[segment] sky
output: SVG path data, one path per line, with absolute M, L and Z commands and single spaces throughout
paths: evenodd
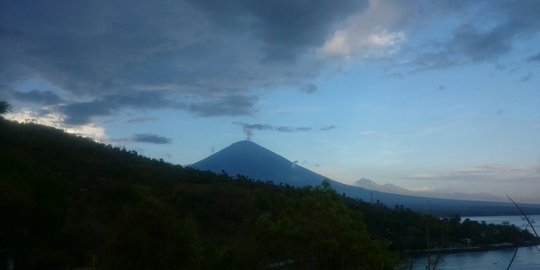
M 295 0 L 240 0 L 220 1 L 198 0 L 145 0 L 81 1 L 0 0 L 0 98 L 13 105 L 8 119 L 46 124 L 102 142 L 128 148 L 147 156 L 182 165 L 189 165 L 239 140 L 249 139 L 307 168 L 344 183 L 352 183 L 363 177 L 381 184 L 389 183 L 412 189 L 509 195 L 517 201 L 540 203 L 540 15 L 540 0 L 480 0 L 476 1 L 410 0 Z

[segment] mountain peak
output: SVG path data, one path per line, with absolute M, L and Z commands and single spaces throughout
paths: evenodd
M 240 145 L 245 144 L 243 145 L 255 144 L 257 144 L 250 140 L 242 140 L 235 142 L 230 145 Z
M 258 147 L 265 148 L 260 145 L 250 140 L 242 140 L 235 142 L 230 145 L 229 147 Z
M 308 170 L 265 148 L 249 140 L 243 140 L 234 143 L 227 147 L 196 163 L 192 165 L 193 167 L 218 173 L 225 172 L 230 175 L 241 175 L 260 180 L 270 180 L 276 183 L 284 183 L 296 186 L 311 185 L 315 186 L 320 184 L 326 177 L 320 175 Z

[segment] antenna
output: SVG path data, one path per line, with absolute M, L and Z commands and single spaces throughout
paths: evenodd
M 506 195 L 506 196 L 520 212 L 531 227 L 534 233 L 537 238 L 540 238 L 537 233 L 529 218 L 526 214 L 512 198 L 507 194 Z M 519 248 L 516 247 L 512 258 L 507 268 L 507 270 L 509 270 L 511 267 L 513 263 L 519 249 Z M 536 247 L 537 249 L 539 248 L 537 247 Z
M 514 200 L 513 201 L 507 193 L 506 196 L 516 207 L 523 216 L 528 223 L 531 227 L 534 233 L 537 238 L 540 238 L 528 216 L 526 214 L 519 206 Z

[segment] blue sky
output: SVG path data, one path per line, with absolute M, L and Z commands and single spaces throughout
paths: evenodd
M 521 201 L 540 202 L 540 19 L 540 1 L 420 1 L 375 0 L 367 1 L 165 1 L 120 0 L 114 1 L 1 1 L 0 20 L 0 98 L 10 101 L 13 108 L 10 118 L 21 121 L 30 120 L 51 125 L 107 143 L 124 146 L 149 156 L 184 165 L 193 163 L 222 148 L 247 137 L 301 165 L 334 179 L 348 183 L 364 178 L 418 190 L 438 190 L 476 193 L 486 192 L 501 196 L 507 193 Z

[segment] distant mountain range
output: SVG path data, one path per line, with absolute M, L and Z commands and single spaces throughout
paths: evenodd
M 472 193 L 450 192 L 439 191 L 435 190 L 431 191 L 417 191 L 411 190 L 395 185 L 386 183 L 382 185 L 375 182 L 369 179 L 363 178 L 355 182 L 355 185 L 364 188 L 377 191 L 396 194 L 424 197 L 463 200 L 495 201 L 506 201 L 507 199 L 496 196 L 492 194 L 486 193 Z
M 258 180 L 269 180 L 277 184 L 286 184 L 299 187 L 308 185 L 315 186 L 319 185 L 323 180 L 328 178 L 307 169 L 251 141 L 240 141 L 233 144 L 192 165 L 192 167 L 203 170 L 207 170 L 218 173 L 226 173 L 232 176 L 241 175 Z M 367 202 L 384 204 L 390 207 L 401 205 L 414 210 L 439 215 L 459 214 L 463 216 L 474 215 L 515 215 L 520 214 L 512 204 L 504 202 L 494 202 L 463 200 L 457 200 L 442 198 L 432 198 L 419 196 L 414 192 L 392 185 L 381 185 L 363 180 L 359 183 L 365 187 L 348 185 L 334 180 L 330 180 L 332 186 L 337 192 L 353 198 L 360 199 Z M 540 213 L 540 205 L 528 204 L 520 205 L 530 214 Z

